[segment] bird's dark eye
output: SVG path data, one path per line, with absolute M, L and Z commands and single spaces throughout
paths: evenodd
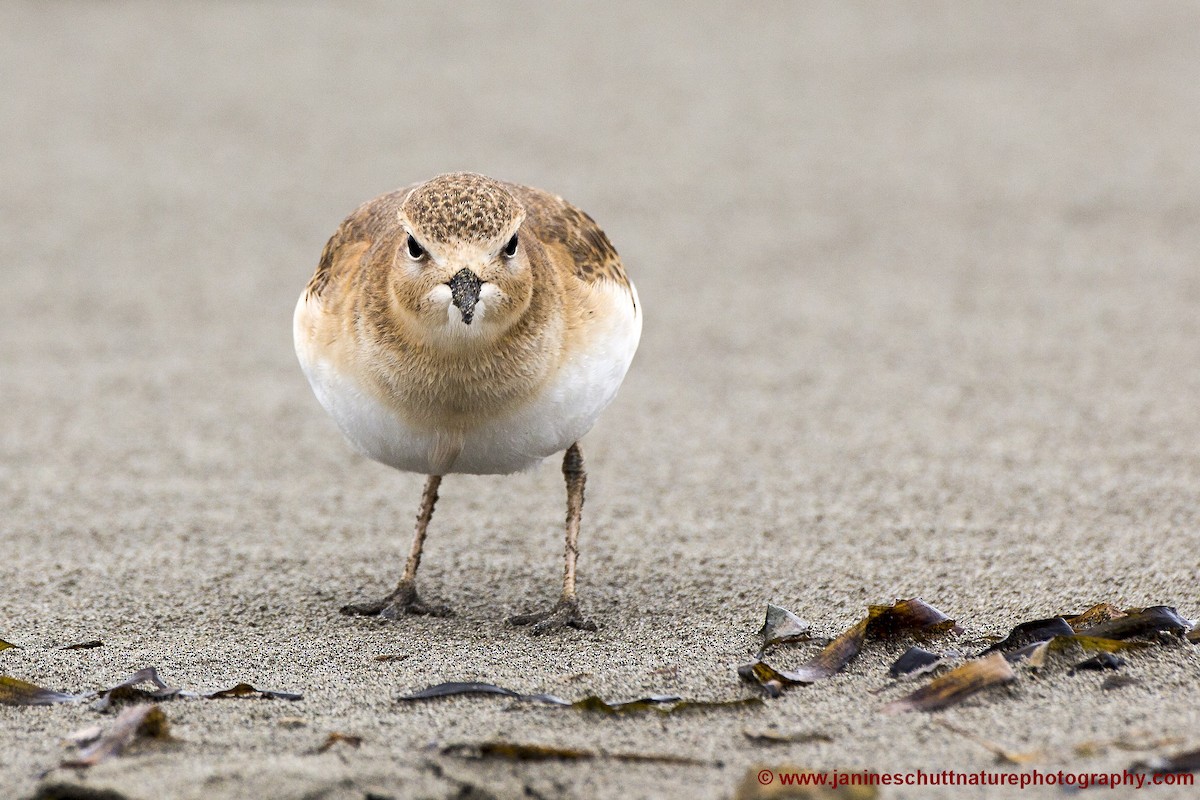
M 510 258 L 516 255 L 518 245 L 518 237 L 515 233 L 505 246 L 503 250 L 505 256 Z
M 424 257 L 426 252 L 422 246 L 417 242 L 413 236 L 409 235 L 407 238 L 407 247 L 408 253 L 413 260 L 418 260 Z

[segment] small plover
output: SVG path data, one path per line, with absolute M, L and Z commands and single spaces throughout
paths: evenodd
M 565 566 L 561 598 L 549 610 L 509 618 L 540 633 L 565 626 L 595 630 L 579 610 L 575 583 L 585 472 L 579 441 L 617 393 L 638 345 L 643 317 L 637 293 L 608 237 L 587 214 L 554 194 L 469 173 L 451 173 L 375 198 L 355 210 L 334 233 L 294 311 L 294 339 L 297 356 L 316 396 L 354 448 L 370 458 L 400 470 L 427 475 L 409 555 L 397 588 L 377 601 L 346 605 L 343 612 L 395 618 L 403 613 L 446 614 L 447 609 L 420 600 L 414 581 L 442 477 L 452 473 L 505 474 L 528 469 L 561 450 L 567 491 Z

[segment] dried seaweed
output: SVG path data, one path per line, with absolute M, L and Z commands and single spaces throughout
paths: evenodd
M 1178 773 L 1200 771 L 1200 748 L 1181 752 L 1171 756 L 1155 758 L 1149 760 L 1136 762 L 1127 769 L 1131 772 Z
M 1116 670 L 1125 665 L 1125 660 L 1110 653 L 1103 652 L 1076 664 L 1071 668 L 1071 672 L 1091 670 L 1093 671 L 1110 670 Z
M 1033 620 L 1016 625 L 1005 638 L 982 651 L 979 655 L 987 655 L 994 652 L 1008 652 L 1022 649 L 1029 645 L 1048 641 L 1058 636 L 1073 636 L 1076 632 L 1062 616 L 1045 619 Z
M 642 711 L 653 711 L 666 714 L 692 710 L 706 710 L 757 705 L 761 705 L 762 701 L 760 697 L 741 697 L 728 700 L 708 701 L 694 701 L 671 695 L 659 695 L 611 704 L 593 695 L 571 703 L 569 707 L 579 710 L 618 714 Z
M 589 760 L 597 757 L 597 752 L 582 749 L 543 745 L 517 743 L 498 741 L 479 743 L 457 743 L 444 746 L 441 751 L 442 755 L 474 759 L 498 758 L 521 761 L 564 760 Z
M 1100 623 L 1126 616 L 1127 612 L 1110 603 L 1097 603 L 1078 615 L 1064 615 L 1065 619 L 1072 628 L 1078 632 Z
M 373 660 L 377 662 L 389 663 L 402 661 L 411 657 L 411 654 L 407 653 L 390 653 L 386 654 L 381 654 L 374 657 Z
M 120 703 L 147 703 L 179 698 L 194 698 L 212 699 L 253 697 L 270 699 L 301 700 L 303 695 L 291 693 L 257 689 L 249 684 L 241 683 L 231 688 L 207 693 L 197 693 L 170 686 L 162 680 L 155 667 L 148 667 L 134 673 L 116 685 L 102 690 L 72 694 L 50 690 L 10 676 L 0 676 L 0 705 L 43 705 L 94 700 L 93 707 L 97 710 L 106 710 Z M 152 688 L 141 688 L 148 683 Z
M 28 705 L 47 705 L 70 702 L 76 702 L 83 698 L 78 695 L 74 695 L 47 689 L 25 681 L 6 675 L 0 675 L 0 704 L 5 705 L 23 706 Z
M 1004 653 L 1012 664 L 1023 660 L 1036 669 L 1044 666 L 1048 650 L 1060 651 L 1074 644 L 1084 649 L 1109 653 L 1141 645 L 1095 634 L 1098 626 L 1108 624 L 1113 607 L 1107 604 L 1100 604 L 1079 615 L 1035 620 L 1019 624 L 1012 629 L 1008 636 L 980 652 L 980 656 L 996 652 Z
M 98 648 L 103 646 L 103 642 L 100 640 L 90 640 L 81 642 L 64 646 L 58 649 L 66 651 L 92 649 Z
M 1126 751 L 1150 750 L 1162 747 L 1178 745 L 1186 740 L 1179 737 L 1168 737 L 1152 738 L 1147 734 L 1143 734 L 1145 738 L 1137 739 L 1128 736 L 1124 737 L 1100 740 L 1090 740 L 1077 744 L 1072 748 L 1075 755 L 1083 757 L 1093 757 L 1104 754 L 1111 748 L 1115 748 Z
M 1021 765 L 1034 762 L 1042 758 L 1044 754 L 1040 751 L 1013 751 L 981 737 L 971 731 L 952 724 L 939 718 L 935 722 L 950 731 L 979 745 L 995 755 L 998 762 L 1016 765 Z
M 578 710 L 616 714 L 650 710 L 662 713 L 672 713 L 685 710 L 721 708 L 758 704 L 762 701 L 754 696 L 718 701 L 693 701 L 674 695 L 656 695 L 615 703 L 610 703 L 592 694 L 576 701 L 569 701 L 552 694 L 524 694 L 488 683 L 470 682 L 445 682 L 397 698 L 402 701 L 411 701 L 463 695 L 499 695 L 522 701 L 535 702 Z
M 784 686 L 813 683 L 830 677 L 842 669 L 860 653 L 864 642 L 869 620 L 864 619 L 840 635 L 820 650 L 815 656 L 795 670 L 787 671 L 777 669 L 759 659 L 740 666 L 737 671 L 743 679 L 759 684 L 772 696 L 777 696 Z
M 1052 649 L 1059 650 L 1064 649 L 1072 644 L 1079 645 L 1082 649 L 1109 653 L 1148 646 L 1148 642 L 1123 640 L 1090 635 L 1091 634 L 1075 634 L 1070 636 L 1057 637 L 1050 642 Z
M 27 800 L 131 800 L 127 795 L 115 790 L 96 788 L 78 783 L 60 782 L 44 782 L 39 784 L 34 794 Z
M 260 689 L 250 684 L 242 682 L 228 689 L 205 693 L 198 696 L 207 699 L 253 698 L 260 699 L 274 699 L 290 701 L 298 701 L 303 699 L 302 694 L 281 691 Z
M 544 702 L 550 702 L 561 701 L 557 704 L 566 704 L 566 701 L 551 695 L 523 695 L 518 692 L 491 684 L 478 682 L 444 682 L 398 698 L 404 701 L 419 700 L 461 695 L 484 694 L 494 694 L 523 699 L 535 699 Z
M 884 713 L 898 713 L 915 710 L 932 711 L 951 706 L 987 688 L 1014 681 L 1016 676 L 1004 654 L 999 652 L 970 661 L 939 677 L 912 693 L 883 707 Z
M 102 733 L 96 741 L 82 749 L 76 758 L 64 761 L 62 766 L 81 768 L 90 767 L 119 755 L 135 742 L 149 740 L 166 741 L 171 739 L 167 719 L 160 706 L 153 704 L 141 704 L 123 710 L 116 718 L 108 730 Z
M 873 639 L 880 639 L 914 635 L 924 635 L 946 633 L 956 629 L 956 622 L 939 610 L 919 598 L 900 600 L 891 605 L 870 605 L 868 616 L 868 636 Z
M 78 747 L 82 747 L 99 738 L 103 732 L 103 726 L 96 724 L 78 730 L 64 737 L 64 741 L 68 744 Z
M 312 752 L 319 754 L 324 753 L 328 751 L 338 744 L 344 744 L 356 749 L 360 747 L 363 741 L 363 737 L 356 735 L 350 735 L 337 732 L 331 732 L 327 736 L 323 743 Z
M 763 640 L 760 653 L 772 645 L 803 640 L 809 638 L 810 624 L 800 618 L 790 611 L 776 605 L 768 604 L 764 624 L 759 633 Z
M 832 677 L 859 655 L 867 639 L 895 638 L 901 635 L 912 635 L 945 633 L 955 628 L 955 621 L 919 598 L 898 601 L 891 606 L 875 605 L 869 606 L 868 615 L 829 643 L 811 659 L 795 670 L 780 670 L 763 661 L 761 652 L 753 661 L 739 666 L 738 673 L 743 679 L 759 685 L 771 696 L 777 695 L 785 686 L 809 684 Z
M 756 744 L 770 745 L 820 742 L 827 743 L 834 741 L 834 736 L 820 731 L 813 731 L 786 733 L 771 730 L 757 731 L 742 730 L 743 735 L 747 740 Z
M 1123 616 L 1108 619 L 1082 628 L 1079 632 L 1091 637 L 1121 640 L 1138 637 L 1144 637 L 1162 633 L 1179 636 L 1189 633 L 1193 628 L 1192 623 L 1182 617 L 1175 608 L 1167 606 L 1154 606 L 1143 609 L 1130 611 Z
M 904 652 L 889 668 L 889 677 L 896 678 L 906 676 L 913 677 L 928 673 L 947 660 L 947 656 L 934 653 L 914 645 Z
M 182 691 L 177 687 L 171 687 L 162 680 L 154 667 L 148 667 L 134 673 L 123 681 L 110 688 L 96 693 L 97 700 L 94 706 L 97 710 L 104 710 L 118 703 L 125 702 L 135 702 L 139 703 L 154 702 L 170 699 L 180 695 Z M 154 686 L 153 691 L 139 688 L 142 683 Z
M 718 762 L 668 754 L 627 753 L 623 752 L 612 753 L 604 751 L 502 741 L 489 741 L 480 743 L 454 743 L 441 748 L 442 755 L 479 760 L 492 759 L 501 759 L 517 761 L 534 761 L 563 760 L 572 761 L 604 759 L 628 762 L 699 766 L 716 766 Z
M 1058 638 L 1045 641 L 1038 641 L 1015 650 L 1003 654 L 1010 663 L 1018 663 L 1023 662 L 1028 666 L 1034 669 L 1044 668 L 1051 643 L 1060 640 Z

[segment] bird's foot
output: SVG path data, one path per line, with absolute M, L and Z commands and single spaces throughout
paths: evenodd
M 446 605 L 428 604 L 418 597 L 414 584 L 410 582 L 401 582 L 393 592 L 378 600 L 347 604 L 341 608 L 341 613 L 348 615 L 377 616 L 389 619 L 398 619 L 405 615 L 452 616 L 452 611 Z
M 582 615 L 579 608 L 577 599 L 573 597 L 567 598 L 563 597 L 548 611 L 512 616 L 507 620 L 510 624 L 519 626 L 530 625 L 530 634 L 541 635 L 567 627 L 589 631 L 597 631 L 597 625 Z

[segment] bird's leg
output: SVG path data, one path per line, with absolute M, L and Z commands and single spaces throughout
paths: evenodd
M 541 634 L 565 627 L 593 631 L 597 630 L 596 625 L 581 614 L 576 595 L 576 563 L 578 555 L 578 540 L 584 496 L 586 477 L 582 455 L 577 442 L 566 451 L 563 462 L 563 470 L 567 491 L 565 562 L 562 595 L 557 604 L 547 611 L 515 616 L 508 620 L 513 625 L 531 625 L 532 634 Z
M 406 614 L 421 614 L 446 617 L 451 611 L 445 606 L 426 604 L 419 599 L 415 585 L 415 578 L 420 562 L 426 534 L 438 497 L 438 489 L 443 476 L 429 475 L 425 484 L 411 548 L 401 579 L 393 591 L 379 600 L 346 605 L 341 610 L 344 614 L 378 616 L 394 619 Z

